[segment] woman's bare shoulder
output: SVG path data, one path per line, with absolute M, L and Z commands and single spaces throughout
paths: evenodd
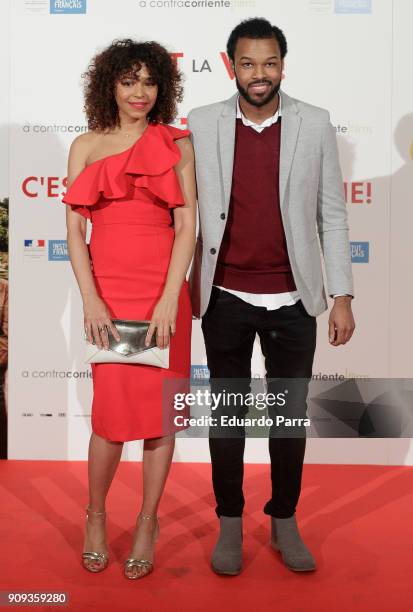
M 98 133 L 92 131 L 86 132 L 76 137 L 71 144 L 68 157 L 68 187 L 71 183 L 88 164 L 90 153 L 96 145 L 97 140 L 101 137 Z
M 77 136 L 72 142 L 70 149 L 70 155 L 73 156 L 80 157 L 86 160 L 91 150 L 96 144 L 101 136 L 100 134 L 95 131 L 88 131 Z

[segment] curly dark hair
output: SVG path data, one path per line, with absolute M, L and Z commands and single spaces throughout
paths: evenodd
M 236 45 L 239 38 L 261 39 L 270 38 L 275 38 L 279 45 L 282 60 L 287 52 L 287 43 L 286 38 L 282 30 L 276 26 L 271 25 L 271 23 L 265 19 L 261 18 L 252 18 L 240 22 L 231 32 L 227 42 L 227 53 L 230 59 L 234 62 L 235 51 Z
M 167 124 L 173 122 L 177 114 L 177 103 L 182 101 L 183 93 L 183 88 L 181 84 L 183 78 L 182 74 L 178 69 L 176 63 L 166 49 L 155 41 L 137 42 L 131 39 L 114 40 L 111 45 L 93 57 L 86 72 L 81 76 L 84 80 L 83 87 L 85 104 L 84 108 L 89 129 L 99 131 L 120 126 L 118 108 L 115 97 L 115 85 L 118 80 L 141 69 L 141 64 L 145 65 L 151 77 L 158 86 L 158 92 L 155 104 L 148 115 L 150 121 L 162 122 Z

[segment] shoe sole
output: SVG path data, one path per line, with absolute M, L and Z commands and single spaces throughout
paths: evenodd
M 216 568 L 211 564 L 211 567 L 214 572 L 219 575 L 227 575 L 231 576 L 238 575 L 241 571 L 241 569 L 233 571 L 221 570 L 220 570 Z
M 284 565 L 289 569 L 292 571 L 299 572 L 309 572 L 314 571 L 317 569 L 316 567 L 303 569 L 297 568 L 290 566 L 283 561 Z M 281 554 L 281 552 L 277 544 L 272 539 L 271 542 L 271 546 L 273 549 Z

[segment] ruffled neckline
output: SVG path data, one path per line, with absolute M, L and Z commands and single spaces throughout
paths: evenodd
M 159 123 L 150 123 L 141 136 L 131 147 L 120 152 L 103 157 L 85 166 L 69 187 L 62 201 L 87 218 L 91 218 L 90 211 L 84 208 L 96 204 L 100 199 L 111 200 L 127 198 L 131 182 L 134 186 L 147 189 L 167 204 L 170 208 L 185 204 L 178 179 L 173 167 L 181 160 L 181 152 L 175 141 L 189 135 L 190 131 Z
M 154 124 L 149 123 L 146 128 L 141 135 L 131 146 L 124 150 L 117 153 L 111 154 L 96 160 L 86 165 L 79 175 L 90 167 L 101 162 L 103 162 L 108 159 L 115 158 L 131 151 L 138 143 L 138 142 L 142 140 L 148 131 Z

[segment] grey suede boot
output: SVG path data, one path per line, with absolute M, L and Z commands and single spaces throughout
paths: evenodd
M 243 539 L 242 526 L 242 517 L 229 517 L 220 515 L 220 534 L 217 542 L 211 557 L 211 565 L 213 570 L 219 574 L 236 575 L 240 573 L 242 565 L 242 543 Z
M 316 564 L 313 557 L 301 538 L 298 528 L 295 513 L 292 517 L 286 518 L 279 518 L 271 517 L 271 545 L 273 549 L 280 552 L 284 563 L 288 568 L 294 571 L 312 571 L 316 569 Z

